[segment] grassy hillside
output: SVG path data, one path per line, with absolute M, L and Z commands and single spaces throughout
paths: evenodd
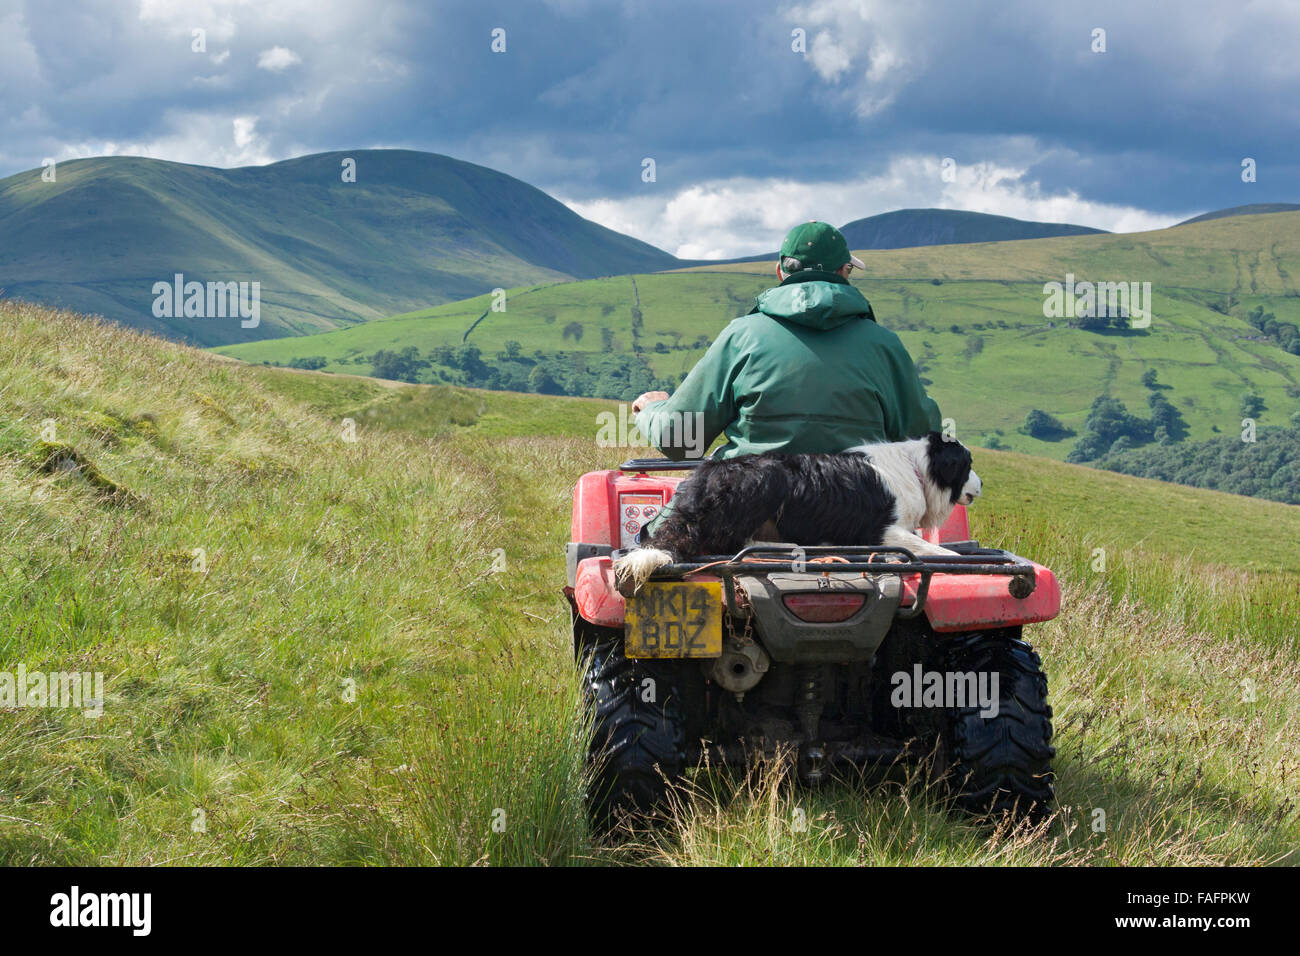
M 582 734 L 561 587 L 572 483 L 581 471 L 615 464 L 627 451 L 595 447 L 596 414 L 610 403 L 416 386 L 236 364 L 206 353 L 32 306 L 0 302 L 0 656 L 3 669 L 103 671 L 107 698 L 98 721 L 69 710 L 24 708 L 0 713 L 0 861 L 8 863 L 829 863 L 1291 863 L 1300 835 L 1295 783 L 1300 742 L 1300 655 L 1294 623 L 1300 613 L 1300 509 L 1094 471 L 1014 454 L 976 451 L 987 492 L 973 515 L 978 536 L 1053 565 L 1065 583 L 1064 615 L 1031 633 L 1050 673 L 1062 811 L 1043 834 L 991 832 L 948 816 L 923 786 L 890 774 L 808 793 L 770 773 L 749 784 L 730 775 L 701 773 L 677 828 L 619 850 L 590 843 L 581 811 Z M 495 549 L 503 549 L 508 572 L 491 574 Z M 793 809 L 805 811 L 807 832 L 790 829 Z M 1096 808 L 1106 810 L 1106 832 L 1091 830 Z M 504 833 L 491 829 L 495 811 L 506 811 Z
M 1252 391 L 1265 400 L 1259 426 L 1286 425 L 1300 406 L 1300 358 L 1268 340 L 1245 317 L 1259 306 L 1283 322 L 1300 323 L 1300 212 L 1229 218 L 1153 232 L 863 252 L 868 275 L 854 281 L 870 298 L 882 324 L 897 331 L 931 382 L 931 391 L 963 437 L 1038 455 L 1064 459 L 1073 440 L 1043 441 L 1018 432 L 1030 410 L 1039 407 L 1081 434 L 1092 401 L 1102 393 L 1123 400 L 1136 414 L 1146 414 L 1145 371 L 1156 369 L 1162 392 L 1186 419 L 1192 441 L 1239 432 L 1242 396 Z M 286 363 L 309 356 L 323 357 L 326 371 L 370 372 L 369 356 L 381 349 L 477 346 L 490 365 L 511 340 L 519 343 L 526 362 L 540 349 L 546 361 L 568 363 L 576 356 L 622 355 L 646 365 L 654 377 L 674 384 L 701 357 L 703 349 L 728 320 L 749 310 L 756 295 L 774 281 L 767 265 L 741 264 L 654 275 L 625 276 L 512 290 L 504 312 L 491 312 L 487 295 L 319 336 L 253 343 L 221 350 L 251 362 Z M 1149 329 L 1093 332 L 1043 317 L 1043 282 L 1064 280 L 1067 272 L 1085 280 L 1151 282 L 1154 317 Z M 634 327 L 634 310 L 639 310 L 644 326 Z M 457 371 L 443 367 L 442 373 L 456 381 Z
M 55 182 L 45 182 L 39 169 L 0 180 L 0 289 L 10 296 L 101 314 L 131 326 L 201 344 L 215 344 L 333 329 L 414 307 L 463 298 L 501 286 L 672 267 L 678 261 L 658 249 L 585 220 L 539 190 L 499 172 L 439 155 L 405 150 L 358 150 L 312 155 L 260 167 L 218 169 L 127 156 L 61 162 Z M 260 281 L 263 321 L 254 329 L 224 318 L 160 319 L 152 316 L 153 284 L 179 274 L 197 281 Z M 343 159 L 355 159 L 355 182 L 343 182 Z

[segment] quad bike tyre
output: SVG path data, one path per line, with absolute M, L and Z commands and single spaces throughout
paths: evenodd
M 1027 642 L 1001 631 L 976 632 L 951 639 L 944 650 L 945 667 L 948 671 L 997 673 L 999 677 L 998 713 L 993 717 L 981 717 L 979 705 L 945 709 L 941 730 L 940 768 L 957 808 L 980 817 L 997 817 L 1007 814 L 1032 821 L 1041 820 L 1050 810 L 1054 796 L 1051 709 L 1047 702 L 1047 682 L 1039 656 Z
M 589 755 L 592 777 L 588 794 L 589 815 L 596 832 L 609 834 L 625 816 L 650 818 L 665 805 L 670 787 L 682 775 L 685 758 L 684 706 L 671 675 L 661 665 L 625 658 L 621 642 L 602 642 L 593 648 L 585 679 L 585 696 L 594 723 Z

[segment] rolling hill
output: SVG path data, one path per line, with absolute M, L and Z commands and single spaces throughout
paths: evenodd
M 1254 215 L 1281 212 L 1289 212 L 1300 211 L 1300 204 L 1288 203 L 1258 203 L 1226 208 L 1205 213 L 1176 224 L 1185 225 L 1236 216 Z
M 897 210 L 847 223 L 840 228 L 853 249 L 873 250 L 935 245 L 977 243 L 1094 234 L 1105 231 L 1077 225 L 1026 221 L 1003 216 L 957 210 L 931 208 Z
M 931 383 L 930 389 L 966 439 L 1063 459 L 1075 440 L 1043 440 L 1019 432 L 1030 410 L 1044 410 L 1081 435 L 1093 400 L 1105 393 L 1144 415 L 1152 390 L 1142 383 L 1143 374 L 1155 370 L 1161 392 L 1186 420 L 1191 441 L 1238 433 L 1243 399 L 1251 392 L 1260 396 L 1259 427 L 1286 426 L 1300 406 L 1300 358 L 1248 321 L 1257 308 L 1282 323 L 1300 324 L 1300 212 L 1234 217 L 1140 234 L 1100 235 L 864 252 L 866 276 L 854 280 L 870 299 L 882 324 L 897 331 Z M 649 384 L 676 384 L 728 320 L 749 310 L 756 295 L 773 281 L 763 266 L 732 264 L 659 274 L 615 277 L 512 289 L 504 312 L 492 312 L 488 296 L 451 303 L 331 333 L 220 349 L 255 364 L 317 360 L 327 371 L 368 373 L 376 351 L 414 348 L 433 364 L 419 371 L 419 381 L 487 381 L 467 375 L 461 349 L 470 346 L 503 386 L 526 390 L 538 365 L 570 392 L 629 399 Z M 1069 273 L 1081 280 L 1150 282 L 1155 314 L 1149 328 L 1090 331 L 1044 315 L 1044 282 L 1064 280 Z M 518 342 L 517 360 L 508 360 L 507 346 Z
M 1005 241 L 1072 235 L 1098 234 L 1105 231 L 1084 226 L 1026 221 L 1003 216 L 959 210 L 926 208 L 897 210 L 855 220 L 840 227 L 853 250 L 893 249 L 935 245 Z M 778 253 L 774 252 L 726 260 L 716 263 L 692 263 L 688 265 L 716 265 L 775 261 Z
M 899 774 L 848 779 L 815 791 L 783 785 L 780 766 L 746 779 L 700 770 L 675 826 L 622 849 L 592 842 L 582 812 L 584 733 L 561 584 L 572 484 L 581 472 L 614 465 L 628 450 L 596 446 L 593 420 L 610 402 L 415 385 L 246 365 L 118 327 L 21 303 L 0 301 L 0 578 L 0 655 L 9 669 L 102 672 L 104 713 L 92 723 L 71 708 L 9 707 L 0 719 L 0 862 L 8 864 L 754 864 L 1169 865 L 1294 863 L 1300 830 L 1293 775 L 1300 742 L 1300 653 L 1294 623 L 1300 612 L 1300 509 L 977 448 L 986 493 L 971 514 L 976 536 L 1053 566 L 1063 582 L 1063 615 L 1027 631 L 1050 674 L 1060 811 L 1043 833 L 993 831 L 950 816 L 924 781 Z M 796 833 L 788 824 L 798 810 L 809 825 Z M 499 548 L 507 571 L 491 573 Z
M 0 180 L 0 288 L 6 295 L 103 315 L 124 324 L 200 344 L 215 344 L 339 328 L 430 303 L 460 299 L 503 286 L 667 268 L 681 264 L 667 253 L 584 219 L 539 190 L 499 172 L 439 155 L 405 150 L 356 150 L 312 155 L 260 167 L 220 169 L 129 157 L 111 157 L 61 162 L 51 183 L 37 169 Z M 153 283 L 171 281 L 176 272 L 198 282 L 260 281 L 262 322 L 253 329 L 226 318 L 155 318 Z M 355 160 L 355 182 L 343 181 L 343 160 Z

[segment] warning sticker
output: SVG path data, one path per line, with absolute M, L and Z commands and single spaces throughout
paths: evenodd
M 662 495 L 658 493 L 652 494 L 619 494 L 620 529 L 620 548 L 626 549 L 634 547 L 636 543 L 636 536 L 647 521 L 657 514 L 663 503 Z

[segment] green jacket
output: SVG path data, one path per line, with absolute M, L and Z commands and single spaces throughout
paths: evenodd
M 839 275 L 822 272 L 800 272 L 760 295 L 753 312 L 731 321 L 669 399 L 648 404 L 636 417 L 637 428 L 673 460 L 686 458 L 687 444 L 704 450 L 723 432 L 728 440 L 713 456 L 723 458 L 773 451 L 796 453 L 837 452 L 864 442 L 906 440 L 942 428 L 938 405 L 927 395 L 912 360 L 896 334 L 878 325 L 866 297 Z M 702 413 L 703 435 L 678 432 L 685 414 Z

